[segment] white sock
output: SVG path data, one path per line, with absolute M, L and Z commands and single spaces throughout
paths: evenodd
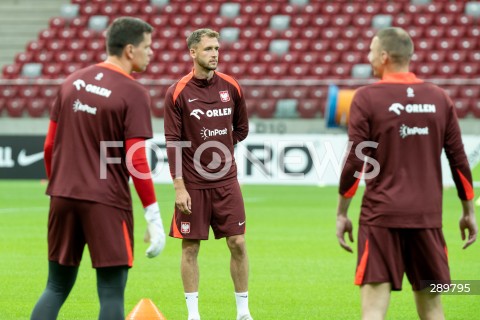
M 250 313 L 248 305 L 248 291 L 246 292 L 235 292 L 236 303 L 237 309 L 237 318 L 238 318 L 244 315 L 249 315 Z
M 186 302 L 187 306 L 188 314 L 188 319 L 200 319 L 200 317 L 198 307 L 198 292 L 193 292 L 189 293 L 185 293 Z

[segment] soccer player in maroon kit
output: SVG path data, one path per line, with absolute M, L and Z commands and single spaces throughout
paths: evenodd
M 383 319 L 387 311 L 391 290 L 400 290 L 404 271 L 412 286 L 418 313 L 421 319 L 444 319 L 440 296 L 426 293 L 427 280 L 449 283 L 450 279 L 446 246 L 442 231 L 442 196 L 441 151 L 445 150 L 463 209 L 460 224 L 462 239 L 466 238 L 464 231 L 468 230 L 468 237 L 464 249 L 476 240 L 478 229 L 474 215 L 472 177 L 462 141 L 460 129 L 452 102 L 445 92 L 435 85 L 422 81 L 409 71 L 409 62 L 413 52 L 413 43 L 406 31 L 399 28 L 386 28 L 378 32 L 371 42 L 369 58 L 375 76 L 382 78 L 379 82 L 358 89 L 351 104 L 348 132 L 352 147 L 348 153 L 340 181 L 340 192 L 337 216 L 337 237 L 341 247 L 352 253 L 344 238 L 345 232 L 353 242 L 352 224 L 347 215 L 348 208 L 359 183 L 360 171 L 365 176 L 366 186 L 361 209 L 358 237 L 358 260 L 355 282 L 361 289 L 362 319 Z
M 114 21 L 107 31 L 107 45 L 108 57 L 106 61 L 77 71 L 67 78 L 60 89 L 51 113 L 51 119 L 45 143 L 45 164 L 49 181 L 47 193 L 51 197 L 48 227 L 48 250 L 49 270 L 47 286 L 32 312 L 31 319 L 55 319 L 75 282 L 84 248 L 88 243 L 92 263 L 97 275 L 97 289 L 100 302 L 99 320 L 124 319 L 124 293 L 129 269 L 133 262 L 133 219 L 129 180 L 131 174 L 136 189 L 145 209 L 148 236 L 151 244 L 146 253 L 149 258 L 159 255 L 165 244 L 165 235 L 145 153 L 144 140 L 152 137 L 149 93 L 129 74 L 144 71 L 152 57 L 151 42 L 152 27 L 140 19 L 132 18 L 119 18 Z
M 244 236 L 246 224 L 243 199 L 237 178 L 237 172 L 234 156 L 234 144 L 245 139 L 248 133 L 248 118 L 244 95 L 237 81 L 228 75 L 216 71 L 219 55 L 219 33 L 209 29 L 200 29 L 193 32 L 187 39 L 187 45 L 194 64 L 193 70 L 168 89 L 165 100 L 165 132 L 169 165 L 176 193 L 176 207 L 169 235 L 182 240 L 182 250 L 181 271 L 188 312 L 188 319 L 200 319 L 198 308 L 198 297 L 199 275 L 197 260 L 201 240 L 207 240 L 211 226 L 217 239 L 225 237 L 231 256 L 230 270 L 234 284 L 237 307 L 237 319 L 247 320 L 251 318 L 248 306 L 248 261 Z

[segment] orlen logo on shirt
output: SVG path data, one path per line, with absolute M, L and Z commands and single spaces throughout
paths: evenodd
M 393 103 L 389 108 L 388 110 L 393 112 L 398 115 L 400 115 L 401 111 L 405 111 L 408 113 L 435 113 L 436 111 L 436 106 L 433 104 L 408 104 L 405 106 L 399 103 Z
M 400 135 L 402 138 L 406 138 L 407 136 L 420 135 L 428 135 L 429 133 L 429 128 L 427 127 L 419 128 L 421 127 L 409 127 L 404 124 L 399 128 Z
M 226 135 L 227 135 L 228 131 L 227 128 L 221 129 L 215 129 L 211 130 L 204 127 L 203 128 L 200 133 L 202 138 L 205 140 L 206 140 L 211 137 Z
M 232 110 L 230 109 L 232 108 L 222 108 L 220 109 L 207 110 L 206 112 L 206 116 L 210 118 L 211 117 L 218 117 L 231 115 Z M 198 109 L 194 109 L 190 114 L 190 115 L 195 117 L 200 120 L 200 116 L 199 114 L 203 115 L 205 114 L 202 110 Z
M 78 91 L 79 91 L 83 88 L 85 88 L 85 91 L 108 98 L 111 94 L 112 91 L 108 89 L 94 85 L 90 84 L 86 84 L 84 80 L 80 79 L 78 79 L 73 82 L 73 84 L 77 90 Z

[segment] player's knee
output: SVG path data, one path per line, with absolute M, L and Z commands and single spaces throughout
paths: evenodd
M 229 237 L 227 240 L 227 244 L 232 253 L 241 254 L 245 254 L 246 250 L 245 242 L 245 238 L 242 236 L 232 236 L 234 237 Z
M 199 244 L 195 243 L 186 243 L 184 242 L 182 249 L 182 253 L 184 257 L 185 258 L 189 260 L 196 259 L 197 255 L 198 257 L 199 249 Z

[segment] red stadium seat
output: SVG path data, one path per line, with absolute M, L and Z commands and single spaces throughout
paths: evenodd
M 368 52 L 370 47 L 370 44 L 371 40 L 361 39 L 356 40 L 358 41 L 354 41 L 352 45 L 353 47 L 352 49 L 358 52 Z
M 475 118 L 480 119 L 480 99 L 477 99 L 473 100 L 470 106 L 470 110 L 473 114 Z
M 266 99 L 262 100 L 259 100 L 255 101 L 255 106 L 256 114 L 257 114 L 259 118 L 272 118 L 275 112 L 276 108 L 276 101 L 272 99 Z
M 399 4 L 398 1 L 396 2 L 383 2 L 383 6 L 381 10 L 381 13 L 395 15 L 404 10 L 401 9 L 402 6 L 400 2 Z
M 44 77 L 53 78 L 59 78 L 60 75 L 63 75 L 63 66 L 61 63 L 57 63 L 53 62 L 54 63 L 44 63 L 44 65 L 42 70 L 42 74 Z
M 94 57 L 95 53 L 91 51 L 79 51 L 74 53 L 74 61 L 77 62 L 84 63 L 88 63 L 92 62 Z
M 27 43 L 27 48 L 26 46 L 27 51 L 32 52 L 40 51 L 44 49 L 45 45 L 45 40 L 34 40 Z
M 77 33 L 79 39 L 84 39 L 90 41 L 93 39 L 95 39 L 97 36 L 96 32 L 92 31 L 94 30 L 86 29 L 79 29 L 79 31 Z
M 278 30 L 272 29 L 268 29 L 262 28 L 259 33 L 261 39 L 265 39 L 270 40 L 280 38 L 280 33 Z
M 266 53 L 259 54 L 258 59 L 259 62 L 262 63 L 271 64 L 276 63 L 280 61 L 282 62 L 286 62 L 288 61 L 284 59 L 287 59 L 291 57 L 294 57 L 296 53 L 287 53 L 282 56 L 280 60 L 279 56 L 277 54 L 269 52 L 264 52 Z
M 69 27 L 74 29 L 78 30 L 86 28 L 88 21 L 88 17 L 86 16 L 79 16 L 72 19 L 69 24 Z
M 452 38 L 447 38 L 443 39 L 440 39 L 435 42 L 435 49 L 442 50 L 449 52 L 455 48 L 456 46 L 456 40 Z
M 340 60 L 342 63 L 351 64 L 351 65 L 361 63 L 367 63 L 367 56 L 361 53 L 357 52 L 344 52 L 341 56 Z
M 438 64 L 436 72 L 437 74 L 437 76 L 441 76 L 443 78 L 450 78 L 455 77 L 455 76 L 457 73 L 457 64 L 455 63 L 440 63 L 442 64 Z
M 288 92 L 287 97 L 290 98 L 299 100 L 300 99 L 306 99 L 308 96 L 309 92 L 309 88 L 305 86 L 296 86 L 292 87 L 288 87 Z
M 293 64 L 289 66 L 289 71 L 288 73 L 298 78 L 303 78 L 309 74 L 311 68 L 312 67 L 307 64 Z
M 414 25 L 424 27 L 428 27 L 432 26 L 434 19 L 433 15 L 431 14 L 413 14 L 413 19 L 412 21 Z
M 322 52 L 326 51 L 330 49 L 330 40 L 315 40 L 305 43 L 309 45 L 309 50 L 311 51 L 315 51 Z M 293 45 L 295 49 L 295 42 Z
M 453 101 L 454 103 L 456 113 L 458 118 L 465 118 L 466 116 L 470 111 L 470 103 L 469 99 L 468 99 L 462 98 L 464 99 L 456 99 Z
M 259 13 L 271 16 L 275 15 L 279 13 L 280 4 L 278 3 L 269 3 L 267 2 L 260 6 L 259 7 Z
M 164 15 L 152 15 L 149 21 L 147 22 L 150 24 L 156 29 L 156 32 L 160 32 L 160 33 L 166 29 L 170 29 L 168 28 L 164 28 L 169 22 L 169 17 Z
M 305 39 L 311 40 L 315 40 L 319 38 L 320 34 L 320 32 L 318 28 L 304 28 L 306 29 L 302 29 L 300 33 L 300 38 Z
M 9 116 L 10 117 L 22 117 L 26 106 L 26 99 L 24 98 L 10 98 L 6 103 L 6 109 Z
M 278 79 L 284 79 L 288 74 L 289 64 L 285 63 L 276 63 L 272 64 L 268 64 L 267 67 L 267 75 L 273 78 Z
M 340 29 L 338 28 L 323 28 L 321 32 L 321 37 L 324 39 L 334 40 L 336 41 L 340 36 Z
M 1 86 L 0 89 L 0 97 L 7 98 L 7 99 L 12 98 L 13 98 L 17 95 L 18 89 L 18 87 L 16 86 Z
M 464 4 L 466 4 L 462 1 L 456 1 L 454 2 L 450 2 L 446 3 L 443 9 L 443 11 L 447 13 L 451 13 L 456 15 L 461 14 L 464 12 Z
M 434 14 L 439 14 L 445 11 L 443 10 L 444 4 L 439 2 L 438 2 L 434 2 L 427 4 L 424 8 L 424 12 Z
M 99 4 L 95 3 L 86 3 L 79 6 L 79 11 L 80 15 L 85 16 L 90 16 L 99 14 L 99 8 L 101 7 Z
M 176 60 L 177 51 L 159 51 L 157 58 L 157 61 L 164 63 L 172 63 L 176 61 L 177 59 Z
M 459 90 L 459 96 L 462 98 L 476 99 L 480 98 L 480 90 L 478 86 L 461 86 Z
M 474 63 L 480 63 L 480 50 L 476 50 L 474 51 L 469 51 L 468 54 L 468 61 Z
M 317 15 L 311 17 L 310 24 L 311 27 L 321 28 L 330 27 L 330 21 L 331 17 L 328 15 Z
M 222 52 L 220 58 L 223 64 L 224 63 L 234 63 L 238 62 L 238 57 L 241 55 L 237 52 L 230 51 L 226 52 Z
M 84 49 L 86 45 L 86 40 L 84 39 L 70 39 L 72 40 L 67 40 L 65 44 L 65 49 L 69 51 L 79 51 L 84 50 Z
M 62 63 L 62 68 L 61 73 L 65 75 L 69 75 L 81 69 L 84 65 L 85 64 L 79 63 Z
M 424 33 L 425 37 L 429 38 L 436 39 L 442 38 L 445 32 L 445 28 L 442 26 L 431 26 L 427 28 L 426 28 Z
M 339 14 L 341 10 L 342 6 L 342 4 L 338 3 L 326 3 L 326 4 L 322 6 L 322 11 L 324 14 L 331 15 L 331 16 Z
M 478 48 L 477 45 L 478 40 L 475 38 L 464 38 L 462 39 L 458 39 L 457 42 L 457 48 L 461 50 L 473 50 Z
M 421 78 L 423 77 L 426 78 L 430 78 L 436 71 L 436 64 L 434 63 L 423 63 L 418 65 L 417 65 L 415 69 L 415 73 Z
M 291 29 L 287 29 L 280 32 L 280 34 L 279 38 L 292 40 L 296 40 L 299 37 L 300 33 L 300 29 L 298 28 L 289 28 Z
M 322 6 L 318 3 L 309 3 L 303 7 L 303 12 L 312 16 L 319 15 L 322 11 L 323 6 Z
M 248 75 L 252 78 L 260 79 L 264 78 L 265 75 L 267 71 L 267 66 L 266 64 L 258 63 L 257 64 L 251 65 L 250 68 L 247 69 Z M 245 65 L 249 65 L 248 63 Z
M 86 42 L 86 50 L 89 50 L 94 52 L 103 51 L 105 50 L 105 40 L 103 39 L 93 39 Z
M 46 44 L 46 49 L 55 52 L 61 51 L 64 49 L 65 45 L 65 40 L 61 39 L 50 39 L 52 40 L 48 40 Z
M 460 63 L 458 62 L 463 62 L 466 60 L 467 54 L 465 51 L 454 50 L 450 50 L 446 52 L 446 60 L 450 62 L 455 62 Z
M 431 62 L 442 63 L 445 59 L 445 51 L 428 51 L 425 58 L 427 62 Z
M 201 28 L 209 24 L 209 20 L 210 20 L 208 16 L 191 15 L 189 24 L 194 27 L 197 28 Z
M 119 11 L 119 4 L 117 3 L 107 3 L 103 4 L 99 7 L 98 12 L 100 15 L 111 16 L 109 17 L 116 16 Z
M 469 38 L 474 38 L 478 39 L 480 36 L 480 26 L 472 26 L 468 28 L 466 28 L 466 33 Z
M 267 87 L 263 86 L 254 86 L 245 90 L 245 95 L 247 99 L 262 99 L 266 98 Z
M 260 7 L 260 3 L 254 2 L 249 2 L 242 4 L 240 7 L 240 13 L 241 15 L 252 16 L 256 15 L 259 11 Z
M 289 94 L 288 88 L 284 86 L 273 86 L 269 88 L 266 93 L 266 97 L 269 99 L 283 99 L 288 97 L 288 92 Z
M 57 35 L 58 39 L 71 40 L 77 37 L 77 30 L 72 28 L 68 28 L 64 29 L 58 30 Z
M 312 52 L 306 52 L 300 55 L 299 58 L 299 63 L 314 64 L 316 64 L 319 60 L 320 62 L 320 57 L 318 56 L 322 55 L 320 53 L 315 51 L 310 51 Z
M 170 23 L 173 27 L 182 28 L 188 25 L 189 20 L 189 16 L 188 15 L 184 15 L 181 14 L 177 15 L 172 15 L 169 21 Z
M 163 118 L 164 116 L 165 109 L 164 108 L 164 98 L 153 98 L 151 102 L 151 111 L 153 116 L 159 118 Z
M 165 14 L 169 15 L 169 16 L 178 14 L 180 11 L 180 4 L 178 3 L 173 3 L 173 2 L 163 6 L 160 8 L 160 12 Z
M 476 78 L 478 78 L 478 74 L 479 70 L 478 63 L 463 63 L 459 65 L 459 69 L 458 74 L 465 77 Z
M 426 38 L 422 39 L 421 38 L 418 42 L 417 40 L 416 46 L 419 50 L 426 51 L 430 51 L 434 49 L 435 42 L 434 39 Z
M 297 110 L 301 118 L 307 119 L 309 118 L 313 118 L 317 116 L 320 110 L 320 106 L 321 102 L 319 100 L 311 99 L 299 99 L 299 104 L 298 102 Z
M 219 14 L 220 8 L 220 3 L 203 3 L 200 7 L 200 13 L 201 11 L 204 15 L 213 16 Z
M 269 47 L 270 40 L 266 39 L 259 39 L 255 41 L 251 41 L 249 45 L 250 50 L 258 51 L 263 52 L 263 51 L 267 51 Z M 234 46 L 235 45 L 231 46 L 234 47 Z
M 360 33 L 361 35 L 364 39 L 368 39 L 369 45 L 370 43 L 372 38 L 376 35 L 377 31 L 376 29 L 372 28 L 362 28 Z
M 252 26 L 256 27 L 267 28 L 269 24 L 270 20 L 270 16 L 266 15 L 260 15 L 262 14 L 251 17 L 250 22 Z
M 372 17 L 371 15 L 361 14 L 357 14 L 353 16 L 352 21 L 352 25 L 358 28 L 365 28 L 371 26 L 372 22 Z
M 398 14 L 393 17 L 393 25 L 396 26 L 404 28 L 411 25 L 412 23 L 412 17 L 411 15 L 403 14 Z
M 20 65 L 15 63 L 16 64 L 8 64 L 4 66 L 3 67 L 2 72 L 3 78 L 8 79 L 14 79 L 19 77 L 20 75 L 21 70 L 22 72 Z
M 323 54 L 320 54 L 319 57 L 319 62 L 327 64 L 334 64 L 339 61 L 339 53 L 337 52 L 327 52 Z
M 448 38 L 460 38 L 465 36 L 466 32 L 466 28 L 463 26 L 445 26 L 445 36 Z
M 426 51 L 417 51 L 413 53 L 411 60 L 413 62 L 421 62 L 425 61 Z
M 28 63 L 33 61 L 33 53 L 31 52 L 24 52 L 20 53 L 17 53 L 14 60 L 16 64 L 23 65 L 24 63 Z
M 324 87 L 320 87 L 314 86 L 309 88 L 309 95 L 308 97 L 312 99 L 325 100 L 327 96 L 327 93 L 328 89 Z
M 39 94 L 39 88 L 36 86 L 20 86 L 18 90 L 18 96 L 22 98 L 36 98 Z
M 343 28 L 341 31 L 342 37 L 345 39 L 353 40 L 357 40 L 359 36 L 359 32 L 358 28 L 350 27 L 348 28 Z
M 140 10 L 140 4 L 138 3 L 124 3 L 126 4 L 122 4 L 119 8 L 119 11 L 121 15 L 129 16 L 133 16 L 138 14 Z
M 225 17 L 219 16 L 214 16 L 211 21 L 211 23 L 212 27 L 216 29 L 220 29 L 227 26 L 229 24 L 229 20 Z
M 290 50 L 299 52 L 308 51 L 309 49 L 309 47 L 312 42 L 312 41 L 307 40 L 303 39 L 298 39 L 294 40 L 291 40 L 290 43 Z
M 310 25 L 311 20 L 311 16 L 303 14 L 298 15 L 292 16 L 291 23 L 290 23 L 293 28 L 304 28 Z
M 53 60 L 53 52 L 43 51 L 42 52 L 38 52 L 34 55 L 33 60 L 34 58 L 34 62 L 39 62 L 44 63 L 49 62 Z
M 321 79 L 328 77 L 328 76 L 330 73 L 330 68 L 331 68 L 330 64 L 329 64 L 323 63 L 325 64 L 319 64 L 309 68 L 308 74 L 312 76 L 314 76 Z
M 166 64 L 162 62 L 154 62 L 149 64 L 146 71 L 147 71 L 147 73 L 157 76 L 160 76 L 164 74 L 165 72 Z
M 350 50 L 351 42 L 349 39 L 337 39 L 337 40 L 332 42 L 332 49 L 336 51 L 343 52 Z
M 472 16 L 462 15 L 457 15 L 456 18 L 456 24 L 459 25 L 467 26 L 469 27 L 474 25 L 474 19 Z
M 43 117 L 48 109 L 49 109 L 48 102 L 46 99 L 42 98 L 36 98 L 34 99 L 27 99 L 26 102 L 26 109 L 29 116 L 34 118 L 39 117 Z
M 352 66 L 347 64 L 341 64 L 337 63 L 332 66 L 330 70 L 330 74 L 335 78 L 345 78 L 350 77 Z
M 331 24 L 333 27 L 337 27 L 344 28 L 350 25 L 352 19 L 350 15 L 337 15 L 331 18 Z M 357 14 L 353 19 L 354 21 L 357 17 Z
M 226 73 L 231 75 L 235 77 L 243 77 L 245 76 L 247 72 L 247 68 L 246 64 L 241 63 L 237 63 L 237 64 L 229 66 Z
M 54 17 L 49 20 L 49 28 L 54 29 L 64 29 L 67 23 L 65 18 L 61 17 Z

